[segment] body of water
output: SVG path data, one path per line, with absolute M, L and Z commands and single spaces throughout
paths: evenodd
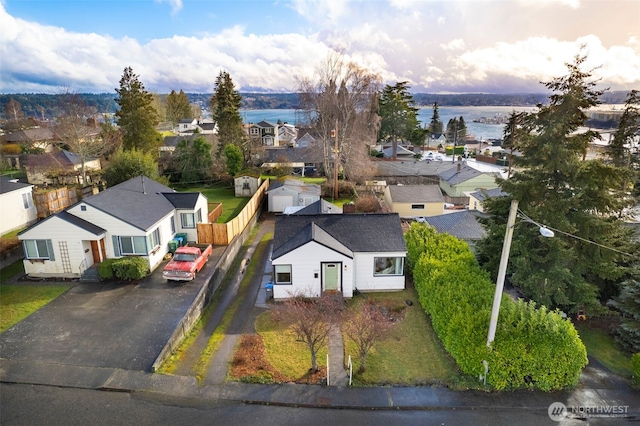
M 513 111 L 534 111 L 536 107 L 522 107 L 500 106 L 489 107 L 477 106 L 469 107 L 438 107 L 440 119 L 443 123 L 445 127 L 450 119 L 455 118 L 463 117 L 466 123 L 468 134 L 473 135 L 477 140 L 502 139 L 504 129 L 504 125 L 498 124 L 489 124 L 472 122 L 483 117 L 490 118 L 507 116 Z M 302 125 L 303 115 L 294 109 L 266 109 L 262 110 L 240 110 L 244 123 L 256 123 L 264 120 L 273 123 L 280 121 L 297 125 Z M 432 107 L 423 107 L 419 109 L 418 118 L 423 126 L 430 123 L 433 112 Z

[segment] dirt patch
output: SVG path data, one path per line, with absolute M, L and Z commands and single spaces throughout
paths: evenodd
M 303 384 L 321 384 L 326 382 L 326 369 L 322 368 L 318 371 L 314 373 L 309 373 L 299 379 L 294 380 L 281 374 L 269 363 L 261 336 L 253 334 L 246 334 L 241 336 L 241 340 L 232 360 L 231 377 L 236 380 L 253 383 L 282 383 L 293 382 Z

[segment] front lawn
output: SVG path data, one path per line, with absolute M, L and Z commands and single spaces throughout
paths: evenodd
M 623 352 L 615 341 L 613 336 L 607 330 L 597 326 L 587 321 L 576 321 L 575 326 L 581 339 L 587 350 L 587 354 L 593 357 L 611 371 L 616 374 L 628 379 L 632 377 L 632 372 L 631 357 Z
M 24 274 L 24 268 L 23 261 L 19 260 L 0 269 L 0 284 L 4 283 L 13 277 L 19 274 Z
M 0 285 L 0 332 L 4 331 L 22 320 L 48 303 L 66 291 L 71 286 L 62 286 Z

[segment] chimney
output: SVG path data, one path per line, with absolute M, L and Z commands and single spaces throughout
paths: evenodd
M 353 203 L 343 204 L 343 214 L 351 214 L 355 213 L 356 209 L 355 208 L 355 204 Z

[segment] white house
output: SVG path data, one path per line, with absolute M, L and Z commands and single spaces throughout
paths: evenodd
M 179 193 L 144 176 L 140 176 L 129 180 L 83 200 L 19 233 L 18 238 L 22 240 L 24 251 L 24 269 L 28 276 L 70 278 L 79 277 L 88 268 L 106 259 L 127 256 L 140 256 L 148 260 L 150 270 L 155 270 L 169 250 L 168 242 L 178 233 L 187 233 L 187 241 L 197 241 L 196 223 L 208 221 L 207 200 L 201 193 Z
M 295 214 L 276 216 L 272 256 L 273 274 L 273 295 L 275 299 L 283 299 L 299 295 L 310 297 L 319 297 L 328 292 L 340 293 L 349 299 L 355 292 L 398 291 L 405 288 L 405 261 L 407 250 L 403 235 L 400 218 L 397 214 L 318 214 L 314 215 Z
M 286 123 L 278 126 L 278 136 L 279 142 L 281 146 L 286 145 L 290 146 L 294 146 L 298 136 L 298 129 L 293 125 Z
M 37 221 L 37 210 L 33 201 L 33 185 L 19 182 L 17 179 L 10 179 L 1 175 L 0 180 L 0 236 L 15 230 L 26 227 Z
M 266 192 L 268 199 L 268 211 L 282 213 L 286 207 L 293 206 L 307 206 L 319 200 L 321 193 L 321 186 L 314 184 L 309 184 L 297 179 L 288 179 L 284 180 L 273 181 Z
M 179 134 L 186 134 L 193 133 L 196 129 L 198 125 L 198 121 L 195 119 L 180 119 L 174 131 L 175 133 Z

